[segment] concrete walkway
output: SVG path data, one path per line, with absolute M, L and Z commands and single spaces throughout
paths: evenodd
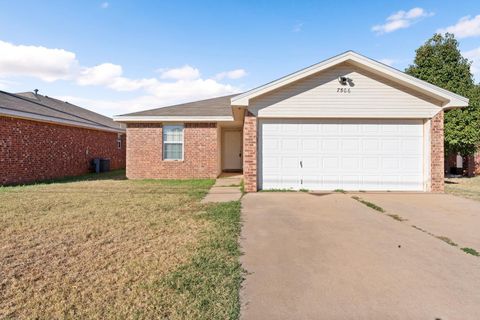
M 206 197 L 202 201 L 202 203 L 219 202 L 223 202 L 236 201 L 241 198 L 242 194 L 240 187 L 243 177 L 241 174 L 235 173 L 223 173 L 216 181 L 214 185 L 210 190 Z

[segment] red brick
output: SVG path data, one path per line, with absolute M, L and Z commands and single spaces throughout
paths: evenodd
M 0 116 L 0 184 L 15 184 L 81 175 L 89 172 L 91 159 L 98 157 L 111 158 L 111 169 L 125 168 L 126 139 L 123 133 L 122 138 L 122 149 L 117 148 L 117 133 L 61 125 Z
M 257 117 L 248 110 L 245 114 L 243 132 L 243 148 L 244 152 L 243 163 L 243 171 L 245 190 L 247 192 L 255 192 L 258 190 L 257 183 Z
M 445 112 L 441 111 L 431 119 L 431 192 L 444 192 L 444 164 L 445 160 L 444 155 L 444 113 Z
M 166 179 L 212 178 L 216 178 L 218 174 L 218 162 L 217 127 L 216 123 L 186 123 L 184 129 L 184 161 L 168 161 L 163 160 L 163 154 L 162 123 L 136 123 L 127 125 L 127 177 L 133 179 L 149 178 Z

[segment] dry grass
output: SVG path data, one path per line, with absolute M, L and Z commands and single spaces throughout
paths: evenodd
M 136 181 L 108 179 L 96 181 L 83 181 L 0 188 L 0 318 L 84 318 L 95 319 L 118 318 L 225 318 L 238 313 L 238 288 L 240 281 L 240 269 L 238 261 L 239 205 L 235 203 L 222 207 L 218 205 L 203 205 L 198 202 L 213 184 L 213 180 L 179 181 Z M 171 277 L 203 274 L 205 285 L 209 285 L 209 281 L 218 281 L 215 285 L 225 286 L 205 297 L 188 290 L 177 290 Z M 217 270 L 214 265 L 207 271 L 202 266 L 192 267 L 192 261 L 197 261 L 199 252 L 210 255 L 213 261 L 221 259 L 229 263 L 231 273 L 216 277 L 209 275 Z M 219 210 L 231 220 L 223 223 L 211 215 Z M 221 245 L 226 242 L 233 248 L 223 251 Z M 195 298 L 206 300 L 205 305 L 197 304 Z M 208 246 L 213 240 L 218 247 Z M 207 303 L 216 300 L 216 305 Z
M 480 175 L 472 178 L 452 178 L 446 179 L 445 190 L 447 192 L 455 195 L 464 197 L 469 198 L 480 201 Z

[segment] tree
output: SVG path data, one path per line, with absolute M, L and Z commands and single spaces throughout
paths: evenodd
M 453 34 L 446 33 L 444 36 L 440 34 L 436 34 L 416 50 L 416 56 L 413 64 L 406 69 L 406 73 L 458 94 L 469 98 L 470 102 L 468 108 L 450 110 L 445 113 L 445 146 L 447 153 L 455 153 L 459 152 L 463 157 L 475 153 L 480 141 L 480 86 L 474 84 L 473 76 L 470 71 L 471 62 L 462 56 L 458 47 L 459 45 Z

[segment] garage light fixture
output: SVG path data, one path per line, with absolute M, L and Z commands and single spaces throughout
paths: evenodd
M 348 82 L 353 81 L 347 77 L 343 76 L 339 76 L 338 79 L 339 83 L 342 85 L 347 85 Z

